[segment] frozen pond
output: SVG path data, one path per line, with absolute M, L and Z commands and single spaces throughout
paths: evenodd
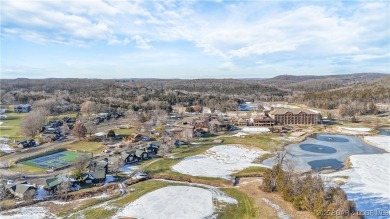
M 367 218 L 389 218 L 387 217 L 380 217 L 380 212 L 387 212 L 390 208 L 390 169 L 388 168 L 390 165 L 390 156 L 389 152 L 384 154 L 356 155 L 352 155 L 350 159 L 352 163 L 352 168 L 329 174 L 322 174 L 322 176 L 327 185 L 334 186 L 334 181 L 343 181 L 345 184 L 340 187 L 347 192 L 348 199 L 355 201 L 357 209 L 363 211 L 373 211 L 364 216 Z
M 292 163 L 294 168 L 298 170 L 318 170 L 330 168 L 333 169 L 339 169 L 343 167 L 345 159 L 351 155 L 364 154 L 380 154 L 385 152 L 383 150 L 369 145 L 365 143 L 356 137 L 344 135 L 330 134 L 318 134 L 308 138 L 304 141 L 298 144 L 292 144 L 286 147 L 287 153 L 286 160 Z M 276 163 L 272 157 L 263 161 L 263 165 L 272 166 Z
M 379 135 L 388 136 L 390 136 L 390 129 L 379 129 Z

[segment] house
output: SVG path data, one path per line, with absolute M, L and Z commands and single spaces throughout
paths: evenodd
M 149 158 L 149 155 L 146 148 L 142 149 L 136 149 L 135 156 L 136 154 L 136 157 L 140 158 L 138 159 L 144 160 Z
M 282 125 L 304 124 L 316 124 L 318 116 L 318 113 L 316 113 L 310 110 L 297 108 L 279 108 L 275 109 L 269 113 L 270 117 L 275 120 L 277 124 Z
M 239 126 L 250 126 L 252 124 L 250 120 L 250 117 L 248 116 L 244 116 L 246 117 L 239 117 L 237 121 L 236 120 L 236 125 Z
M 195 125 L 195 121 L 199 118 L 197 117 L 186 117 L 184 118 L 183 118 L 181 122 L 182 122 L 182 125 Z
M 105 170 L 107 173 L 108 169 L 108 159 L 106 158 L 98 161 L 94 161 L 90 163 L 88 167 L 89 171 Z
M 189 139 L 193 138 L 195 130 L 195 126 L 191 125 L 183 125 L 181 126 L 180 127 L 180 131 L 181 129 L 180 136 L 182 138 Z
M 226 131 L 229 129 L 229 122 L 224 120 L 213 119 L 207 124 L 209 124 L 210 130 L 211 131 L 213 132 Z
M 14 106 L 14 112 L 17 113 L 27 113 L 31 111 L 31 105 L 29 104 L 19 104 L 21 105 Z
M 148 149 L 146 148 L 142 148 L 144 149 L 138 149 L 127 152 L 121 152 L 121 157 L 126 163 L 130 163 L 137 162 L 143 160 L 150 158 L 149 157 Z
M 126 163 L 130 163 L 137 162 L 138 160 L 138 159 L 135 155 L 135 150 L 131 150 L 133 151 L 125 152 L 126 151 L 121 152 L 120 157 L 121 155 L 121 157 Z
M 29 140 L 24 140 L 26 141 L 19 142 L 17 146 L 20 148 L 26 148 L 33 147 L 38 145 L 36 141 L 33 139 Z
M 269 117 L 264 114 L 258 114 L 251 118 L 252 125 L 255 126 L 274 126 L 276 123 L 277 122 L 273 119 Z
M 60 174 L 53 178 L 49 178 L 45 180 L 45 188 L 51 192 L 55 192 L 57 189 L 57 187 L 63 183 L 68 183 L 70 184 L 69 188 L 77 181 L 73 178 L 69 177 L 62 174 Z
M 34 185 L 32 185 L 25 183 L 21 183 L 23 184 L 15 184 L 10 186 L 9 189 L 10 193 L 16 197 L 21 198 L 19 199 L 31 198 L 35 196 L 37 189 L 38 188 Z
M 92 180 L 92 183 L 96 184 L 97 183 L 104 183 L 106 179 L 106 171 L 102 170 L 97 170 L 99 171 L 89 172 L 89 174 Z
M 155 153 L 155 154 L 157 153 L 160 146 L 161 146 L 161 142 L 152 142 L 152 144 L 151 142 L 147 148 L 148 152 L 151 153 Z

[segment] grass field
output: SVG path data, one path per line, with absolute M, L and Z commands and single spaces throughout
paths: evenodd
M 251 134 L 246 136 L 240 137 L 226 137 L 220 138 L 224 140 L 223 143 L 226 144 L 241 144 L 247 146 L 251 146 L 259 148 L 264 150 L 269 151 L 278 146 L 283 144 L 283 141 L 278 139 L 279 135 L 280 134 L 268 133 L 262 133 L 258 134 Z
M 25 138 L 22 135 L 21 125 L 22 119 L 28 114 L 26 113 L 15 113 L 11 112 L 13 113 L 7 113 L 3 114 L 7 116 L 8 117 L 1 120 L 2 124 L 0 126 L 0 137 L 7 137 L 11 139 L 12 140 L 21 140 Z
M 46 169 L 44 169 L 32 166 L 21 164 L 23 163 L 19 163 L 11 165 L 10 170 L 16 172 L 24 173 L 29 174 L 37 174 L 46 173 Z
M 98 142 L 90 141 L 92 142 L 86 141 L 76 141 L 76 142 L 66 145 L 67 150 L 68 149 L 75 150 L 82 152 L 88 153 L 92 153 L 95 155 L 100 153 L 105 149 L 102 143 L 103 142 Z
M 21 164 L 44 169 L 57 169 L 66 167 L 71 165 L 78 157 L 82 156 L 86 156 L 90 157 L 90 155 L 82 154 L 76 152 L 70 151 L 64 151 L 60 152 L 43 156 L 31 159 L 21 162 Z
M 221 190 L 227 194 L 229 196 L 237 200 L 239 204 L 235 205 L 228 205 L 222 209 L 223 210 L 219 212 L 218 218 L 221 219 L 227 219 L 238 218 L 242 219 L 257 218 L 257 214 L 258 214 L 254 204 L 253 200 L 244 193 L 236 189 L 232 188 L 222 188 Z
M 113 129 L 114 132 L 122 137 L 126 137 L 130 135 L 136 131 L 132 128 L 121 128 L 119 129 Z

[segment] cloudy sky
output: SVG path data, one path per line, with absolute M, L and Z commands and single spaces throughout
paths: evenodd
M 1 5 L 1 78 L 14 78 L 21 77 L 36 78 L 59 77 L 98 78 L 264 78 L 282 74 L 336 74 L 362 72 L 390 73 L 390 1 L 244 1 L 124 1 L 80 0 L 71 1 L 2 0 Z

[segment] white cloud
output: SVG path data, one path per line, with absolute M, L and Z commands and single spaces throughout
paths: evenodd
M 146 39 L 145 39 L 139 35 L 136 35 L 131 38 L 131 39 L 135 41 L 136 43 L 136 47 L 142 49 L 149 49 L 153 47 L 149 44 L 150 40 Z
M 47 43 L 89 46 L 93 46 L 95 42 L 104 42 L 108 45 L 125 45 L 134 42 L 138 49 L 146 50 L 152 48 L 151 44 L 164 43 L 175 46 L 175 42 L 189 42 L 208 56 L 214 56 L 224 63 L 216 68 L 220 70 L 243 68 L 237 62 L 250 62 L 255 66 L 265 68 L 276 62 L 288 65 L 287 70 L 308 59 L 315 59 L 325 63 L 323 67 L 329 70 L 326 64 L 330 65 L 335 57 L 352 62 L 370 61 L 382 57 L 388 57 L 390 35 L 388 31 L 390 24 L 389 2 L 294 2 L 285 7 L 284 3 L 267 1 L 231 2 L 210 2 L 214 7 L 205 7 L 206 2 L 182 1 L 104 1 L 100 0 L 86 1 L 17 1 L 10 0 L 1 2 L 1 31 L 4 37 L 20 37 L 38 43 Z M 275 61 L 276 57 L 283 60 Z M 157 52 L 157 48 L 150 51 Z M 289 62 L 282 61 L 289 58 Z

